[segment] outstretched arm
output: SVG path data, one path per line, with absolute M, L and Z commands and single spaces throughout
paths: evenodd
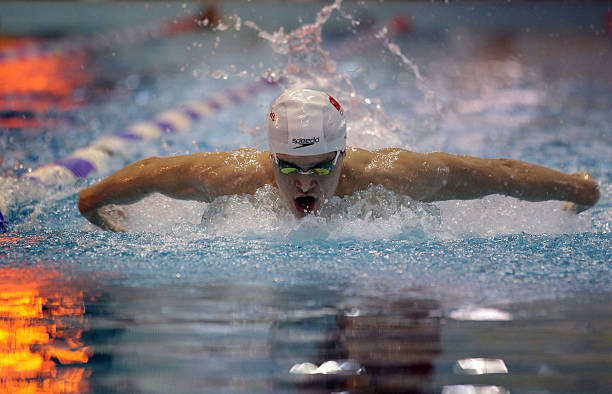
M 438 152 L 425 155 L 425 162 L 429 162 L 429 168 L 425 173 L 434 180 L 434 187 L 429 193 L 425 193 L 424 200 L 429 201 L 455 199 L 468 199 L 477 198 L 492 194 L 501 194 L 529 201 L 561 200 L 570 202 L 575 204 L 575 210 L 580 211 L 592 206 L 599 200 L 599 192 L 597 184 L 588 173 L 567 174 L 541 166 L 521 161 L 506 159 L 485 159 L 466 156 L 458 156 Z
M 265 153 L 252 150 L 239 150 L 230 152 L 200 153 L 191 155 L 162 158 L 150 158 L 131 164 L 81 192 L 78 205 L 80 213 L 94 224 L 106 230 L 126 231 L 121 225 L 113 221 L 101 208 L 110 204 L 121 205 L 135 203 L 149 194 L 157 192 L 177 199 L 201 201 L 211 201 L 220 195 L 252 193 L 264 184 L 270 171 L 266 171 L 267 157 Z
M 194 185 L 193 178 L 193 169 L 196 159 L 193 155 L 165 158 L 150 158 L 136 162 L 118 171 L 94 185 L 83 190 L 79 197 L 78 207 L 81 214 L 94 224 L 106 230 L 119 231 L 126 231 L 121 225 L 107 215 L 101 208 L 111 204 L 122 205 L 136 202 L 151 193 L 158 192 L 177 198 L 205 199 L 203 195 Z
M 520 161 L 505 159 L 486 159 L 467 156 L 454 155 L 438 152 L 426 154 L 415 153 L 399 149 L 387 149 L 369 153 L 369 167 L 373 168 L 371 178 L 389 189 L 409 195 L 415 199 L 426 201 L 433 201 L 457 199 L 473 199 L 492 194 L 501 194 L 529 201 L 560 200 L 574 204 L 569 208 L 578 212 L 594 205 L 599 199 L 598 185 L 588 173 L 567 174 L 541 166 Z

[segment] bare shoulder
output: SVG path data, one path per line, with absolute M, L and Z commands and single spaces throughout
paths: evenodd
M 155 177 L 162 176 L 166 174 L 173 176 L 187 176 L 203 172 L 220 172 L 237 175 L 241 173 L 260 172 L 271 171 L 271 165 L 268 151 L 262 151 L 254 149 L 238 149 L 233 151 L 223 152 L 201 152 L 193 154 L 163 157 L 153 157 L 141 160 L 127 167 L 133 171 L 139 171 Z
M 406 181 L 415 179 L 418 175 L 420 169 L 425 161 L 432 160 L 425 155 L 399 148 L 384 148 L 371 151 L 357 148 L 348 148 L 338 189 L 337 195 L 348 195 L 367 188 L 371 185 L 381 185 L 391 190 L 402 188 L 401 192 L 410 192 L 404 189 L 410 185 Z
M 244 148 L 225 152 L 201 152 L 193 156 L 193 170 L 200 186 L 210 191 L 214 195 L 254 193 L 257 189 L 265 184 L 273 184 L 273 172 L 269 152 L 253 149 Z
M 242 148 L 226 152 L 220 152 L 221 157 L 223 158 L 223 164 L 230 166 L 238 166 L 238 169 L 242 169 L 258 171 L 262 170 L 265 168 L 271 168 L 270 152 L 248 148 Z
M 256 171 L 267 167 L 271 168 L 271 164 L 269 158 L 269 152 L 254 149 L 243 148 L 230 151 L 214 152 L 202 152 L 191 155 L 184 156 L 185 160 L 189 160 L 193 166 L 203 168 L 214 168 L 218 170 L 225 169 L 235 171 Z
M 400 164 L 405 165 L 409 164 L 418 165 L 425 159 L 432 159 L 426 157 L 430 155 L 415 152 L 400 148 L 383 148 L 371 151 L 369 150 L 357 148 L 347 148 L 346 162 L 353 165 L 362 166 L 366 168 L 380 168 L 384 169 L 388 168 L 392 168 L 396 165 Z

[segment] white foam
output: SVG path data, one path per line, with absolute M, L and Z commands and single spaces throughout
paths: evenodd
M 549 233 L 557 234 L 590 231 L 590 214 L 575 215 L 562 210 L 560 202 L 532 203 L 499 196 L 493 196 L 474 201 L 451 201 L 435 203 L 422 203 L 394 193 L 379 186 L 342 198 L 334 197 L 325 203 L 318 215 L 310 215 L 302 219 L 294 217 L 274 186 L 264 186 L 253 195 L 221 197 L 209 204 L 174 200 L 160 195 L 151 196 L 132 206 L 124 208 L 129 218 L 129 229 L 135 231 L 176 232 L 178 226 L 185 226 L 184 231 L 194 231 L 194 225 L 208 237 L 250 238 L 298 240 L 389 239 L 412 239 L 416 241 L 432 238 L 449 239 L 459 239 L 467 237 L 490 237 L 522 232 L 534 234 Z
M 447 201 L 437 203 L 442 214 L 440 232 L 439 237 L 453 239 L 471 237 L 492 237 L 498 235 L 521 233 L 538 234 L 563 234 L 589 231 L 591 226 L 591 212 L 587 211 L 579 215 L 563 210 L 563 202 L 557 201 L 538 202 L 534 203 L 497 195 L 493 195 L 481 199 L 464 201 Z
M 175 231 L 177 224 L 196 224 L 199 220 L 201 230 L 209 237 L 230 237 L 299 240 L 326 239 L 334 240 L 351 239 L 421 238 L 425 235 L 436 231 L 439 223 L 439 214 L 435 206 L 413 201 L 407 197 L 399 196 L 380 187 L 374 187 L 353 196 L 342 198 L 334 197 L 325 204 L 319 215 L 310 215 L 302 219 L 295 218 L 273 186 L 263 186 L 254 195 L 221 197 L 209 204 L 180 202 L 158 195 L 146 199 L 125 210 L 129 218 L 129 228 L 138 231 L 155 231 L 160 232 Z
M 495 308 L 479 307 L 464 307 L 453 310 L 449 313 L 449 317 L 454 320 L 477 321 L 511 321 L 513 318 L 512 314 Z
M 348 359 L 350 360 L 330 360 L 323 363 L 317 367 L 315 364 L 308 362 L 296 364 L 291 367 L 289 373 L 301 375 L 304 374 L 310 375 L 315 374 L 323 374 L 327 375 L 340 374 L 359 374 L 364 370 L 357 361 Z

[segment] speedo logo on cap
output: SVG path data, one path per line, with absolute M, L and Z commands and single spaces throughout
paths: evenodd
M 293 149 L 297 149 L 305 147 L 310 146 L 320 141 L 319 137 L 314 137 L 312 138 L 293 138 L 292 141 L 293 144 L 297 144 L 300 146 L 293 147 Z

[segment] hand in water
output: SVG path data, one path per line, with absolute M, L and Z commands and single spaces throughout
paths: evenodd
M 590 208 L 593 205 L 584 205 L 576 203 L 570 202 L 566 202 L 563 207 L 564 210 L 573 212 L 577 214 Z M 587 171 L 572 173 L 571 176 L 582 180 L 594 182 L 594 179 L 591 174 Z
M 123 210 L 113 205 L 108 205 L 94 210 L 91 216 L 88 215 L 88 220 L 104 230 L 109 230 L 115 232 L 127 232 L 127 215 Z

